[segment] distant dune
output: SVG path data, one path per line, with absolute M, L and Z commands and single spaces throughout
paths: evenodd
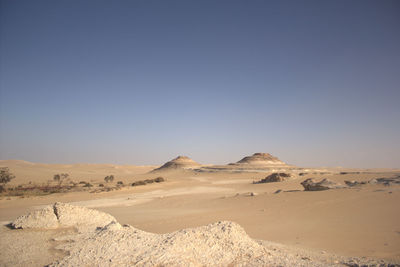
M 68 173 L 70 178 L 71 179 L 77 181 L 83 180 L 90 181 L 95 180 L 102 181 L 106 175 L 114 175 L 117 179 L 124 180 L 132 178 L 147 173 L 157 166 L 113 165 L 115 164 L 91 164 L 87 163 L 71 164 L 51 164 L 35 163 L 19 160 L 0 160 L 0 167 L 8 167 L 12 173 L 17 177 L 9 183 L 12 184 L 23 184 L 31 182 L 34 183 L 43 183 L 53 179 L 53 175 L 61 173 Z

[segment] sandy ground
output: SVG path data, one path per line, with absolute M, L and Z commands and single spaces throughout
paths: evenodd
M 266 173 L 197 173 L 189 171 L 165 173 L 166 182 L 136 187 L 126 187 L 119 191 L 93 194 L 88 192 L 78 192 L 26 198 L 14 197 L 0 199 L 0 220 L 4 224 L 29 210 L 38 208 L 57 201 L 67 202 L 104 211 L 114 216 L 121 224 L 125 223 L 146 231 L 156 233 L 166 233 L 190 227 L 195 227 L 223 220 L 233 221 L 241 225 L 252 238 L 259 240 L 266 240 L 317 253 L 332 253 L 343 256 L 381 258 L 400 262 L 400 186 L 368 185 L 343 189 L 314 192 L 305 192 L 299 183 L 307 178 L 327 178 L 344 184 L 344 180 L 366 181 L 379 177 L 392 177 L 399 174 L 400 170 L 365 170 L 358 174 L 354 173 L 340 175 L 343 169 L 330 169 L 328 174 L 311 174 L 304 176 L 295 176 L 291 181 L 263 184 L 252 184 L 252 181 L 265 177 Z M 146 173 L 154 167 L 117 166 L 113 165 L 55 165 L 32 164 L 16 161 L 8 162 L 0 161 L 0 165 L 9 164 L 10 169 L 18 177 L 12 182 L 16 184 L 25 183 L 31 180 L 44 182 L 62 170 L 78 181 L 84 179 L 100 183 L 105 175 L 113 174 L 127 182 L 133 181 L 139 178 L 155 176 Z M 51 235 L 61 234 L 56 231 L 52 234 L 40 235 L 45 245 L 32 252 L 31 265 L 40 266 L 52 262 L 45 263 L 39 259 L 44 249 L 49 250 L 55 259 L 63 256 L 62 252 L 53 250 Z M 5 235 L 16 240 L 27 233 L 17 232 L 2 226 L 0 245 L 4 247 Z M 16 247 L 6 253 L 0 253 L 1 265 L 14 265 L 10 259 L 22 251 Z M 250 196 L 249 192 L 255 192 L 256 196 Z M 275 193 L 280 188 L 281 193 Z

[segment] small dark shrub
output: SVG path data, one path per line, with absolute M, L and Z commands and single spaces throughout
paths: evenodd
M 99 187 L 104 187 L 104 184 L 99 184 Z
M 147 184 L 143 181 L 135 181 L 137 182 L 133 182 L 132 185 L 133 186 L 138 186 Z
M 9 182 L 16 177 L 11 173 L 9 172 L 9 168 L 7 167 L 2 167 L 4 168 L 0 168 L 0 183 L 2 183 L 4 185 Z
M 85 181 L 80 181 L 79 184 L 87 184 L 87 182 Z
M 154 179 L 149 179 L 137 181 L 132 183 L 131 186 L 136 186 L 150 184 L 155 182 L 157 183 L 165 181 L 163 177 L 158 177 Z
M 82 187 L 92 187 L 93 185 L 89 183 L 87 183 Z
M 62 173 L 60 174 L 56 174 L 53 176 L 53 180 L 57 182 L 62 183 L 63 180 L 68 178 L 69 176 L 70 175 L 66 173 Z
M 118 181 L 117 184 L 119 185 L 123 185 L 123 182 L 122 181 Z
M 110 176 L 106 176 L 104 179 L 106 183 L 111 182 L 114 180 L 114 176 L 113 175 L 108 175 Z
M 158 177 L 153 180 L 157 183 L 162 182 L 163 182 L 166 180 L 162 177 Z

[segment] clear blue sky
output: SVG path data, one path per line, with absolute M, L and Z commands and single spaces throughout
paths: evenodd
M 287 162 L 301 166 L 394 167 L 400 167 L 400 1 L 193 1 L 108 1 L 2 0 L 0 10 L 0 159 L 20 159 L 36 162 L 59 163 L 77 163 L 160 164 L 178 155 L 186 155 L 201 163 L 229 163 L 255 152 L 269 152 Z

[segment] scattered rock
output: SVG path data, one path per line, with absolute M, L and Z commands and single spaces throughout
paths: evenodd
M 305 191 L 319 191 L 333 189 L 344 188 L 344 186 L 337 183 L 328 179 L 323 179 L 322 181 L 318 182 L 316 182 L 313 178 L 309 178 L 302 182 L 301 184 L 304 188 Z
M 378 178 L 376 179 L 379 184 L 389 185 L 396 184 L 400 184 L 400 177 L 395 177 L 391 178 Z
M 358 182 L 353 180 L 354 181 L 344 181 L 346 185 L 351 186 L 349 187 L 358 186 L 362 184 Z
M 260 180 L 261 181 L 253 182 L 256 184 L 265 183 L 276 182 L 280 182 L 288 180 L 291 176 L 291 174 L 285 173 L 272 173 L 272 174 Z
M 399 177 L 395 177 L 393 178 L 382 178 L 372 179 L 367 182 L 365 181 L 357 182 L 359 181 L 345 181 L 346 185 L 350 186 L 350 187 L 359 185 L 372 184 L 382 184 L 388 186 L 395 184 L 400 184 L 400 179 Z
M 246 196 L 256 196 L 259 194 L 254 192 L 253 192 L 249 192 L 244 194 Z

